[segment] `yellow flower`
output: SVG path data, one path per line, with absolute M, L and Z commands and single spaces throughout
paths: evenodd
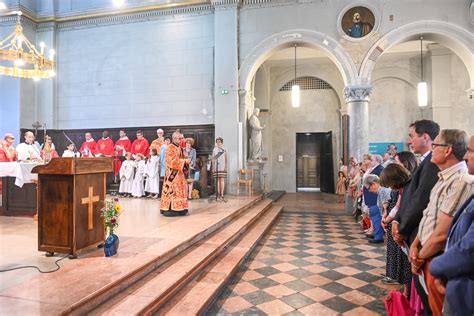
M 121 206 L 118 204 L 116 204 L 115 209 L 115 210 L 119 215 L 122 210 Z

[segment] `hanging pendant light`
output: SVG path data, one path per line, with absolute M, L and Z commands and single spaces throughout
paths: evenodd
M 300 104 L 300 87 L 297 83 L 296 81 L 297 77 L 296 72 L 296 50 L 297 44 L 294 45 L 295 50 L 294 59 L 294 66 L 295 76 L 294 83 L 292 86 L 292 107 L 295 108 L 299 108 Z
M 418 83 L 418 103 L 419 107 L 426 107 L 428 103 L 428 98 L 427 83 L 424 81 L 423 76 L 423 36 L 420 36 L 420 52 L 421 72 L 421 82 Z

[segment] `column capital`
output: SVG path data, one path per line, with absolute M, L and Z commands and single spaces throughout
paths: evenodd
M 220 10 L 224 10 L 240 8 L 242 0 L 211 0 L 211 4 L 213 5 L 215 9 Z
M 372 86 L 370 85 L 356 85 L 352 86 L 346 86 L 344 89 L 344 95 L 346 102 L 355 102 L 368 101 L 372 92 Z

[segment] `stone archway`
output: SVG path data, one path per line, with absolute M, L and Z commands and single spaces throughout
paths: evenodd
M 474 89 L 474 43 L 472 35 L 469 31 L 456 25 L 447 22 L 437 21 L 419 21 L 402 26 L 393 30 L 385 35 L 375 43 L 367 53 L 363 61 L 359 72 L 359 76 L 362 84 L 370 84 L 371 78 L 376 63 L 384 52 L 396 45 L 411 40 L 417 40 L 421 34 L 425 40 L 436 42 L 452 50 L 463 62 L 467 69 L 470 80 L 470 88 L 471 94 Z

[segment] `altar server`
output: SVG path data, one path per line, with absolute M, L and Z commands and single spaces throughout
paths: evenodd
M 131 196 L 134 177 L 133 179 L 135 167 L 134 166 L 135 162 L 131 160 L 131 156 L 130 152 L 125 154 L 125 159 L 122 164 L 120 170 L 119 175 L 120 173 L 120 182 L 119 193 L 126 197 L 127 197 Z
M 141 154 L 139 152 L 136 156 L 135 165 L 135 176 L 133 180 L 132 188 L 131 192 L 132 196 L 137 197 L 142 197 L 144 194 L 144 176 L 146 169 L 145 157 Z
M 145 187 L 145 191 L 149 193 L 148 197 L 156 199 L 158 198 L 160 181 L 159 174 L 159 157 L 155 148 L 151 148 L 150 151 L 150 156 L 147 161 L 146 166 L 146 172 L 145 174 L 146 178 Z

